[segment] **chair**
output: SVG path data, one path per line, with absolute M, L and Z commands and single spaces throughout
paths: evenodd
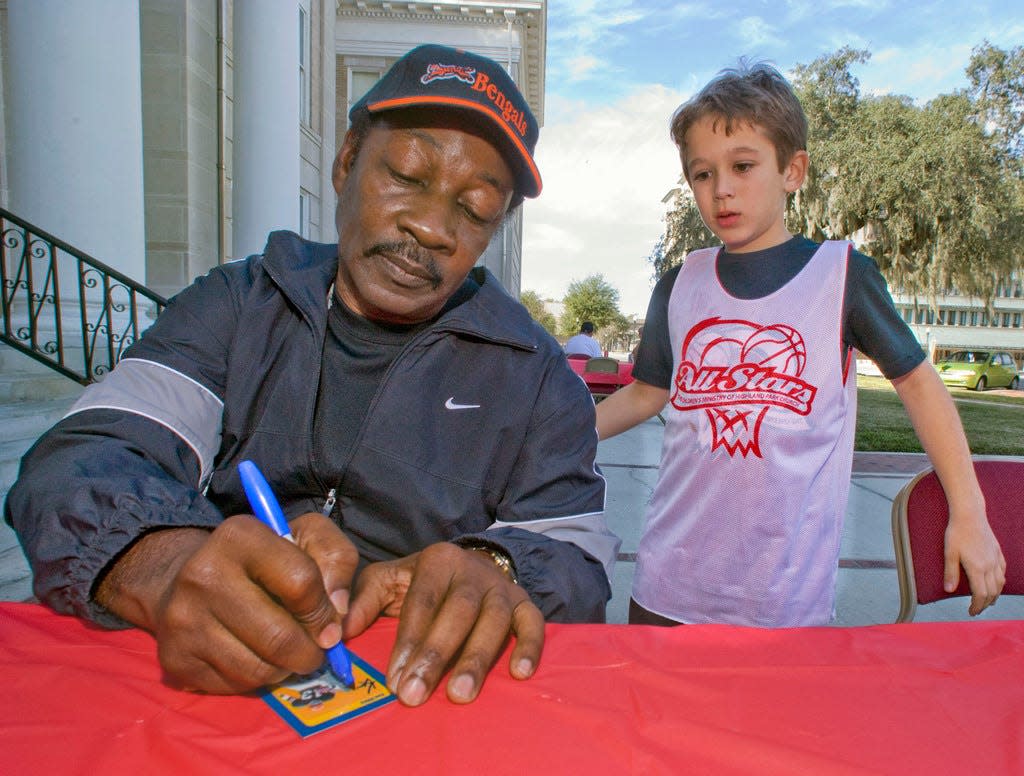
M 934 470 L 928 469 L 914 477 L 896 494 L 892 509 L 892 527 L 900 594 L 900 610 L 896 622 L 908 622 L 914 619 L 917 604 L 927 604 L 946 598 L 971 595 L 965 573 L 961 570 L 960 584 L 952 594 L 943 589 L 945 531 L 948 520 L 948 503 Z M 985 499 L 988 519 L 1007 561 L 1004 595 L 1024 595 L 1024 459 L 973 457 L 975 471 Z
M 616 359 L 608 357 L 592 357 L 587 360 L 583 370 L 586 372 L 592 372 L 618 374 L 619 370 L 619 363 Z

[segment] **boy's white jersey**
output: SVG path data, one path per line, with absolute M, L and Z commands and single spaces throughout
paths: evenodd
M 822 625 L 832 620 L 839 547 L 849 488 L 856 417 L 856 378 L 850 370 L 851 358 L 841 359 L 842 308 L 850 243 L 826 241 L 797 276 L 769 296 L 747 300 L 730 296 L 716 277 L 716 249 L 698 250 L 687 257 L 670 294 L 668 317 L 674 364 L 659 476 L 639 548 L 632 595 L 645 609 L 685 623 L 719 622 L 766 626 Z

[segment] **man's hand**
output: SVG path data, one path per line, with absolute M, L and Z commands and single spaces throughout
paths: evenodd
M 970 616 L 975 616 L 994 603 L 1000 594 L 1005 583 L 1006 562 L 997 540 L 983 515 L 979 518 L 958 515 L 953 511 L 947 527 L 945 538 L 944 590 L 952 593 L 959 585 L 961 565 L 966 572 L 971 590 Z
M 425 702 L 454 660 L 447 686 L 447 697 L 455 703 L 469 703 L 477 697 L 486 674 L 503 650 L 510 632 L 517 640 L 510 656 L 510 675 L 521 680 L 532 676 L 538 664 L 544 641 L 544 617 L 522 588 L 512 582 L 486 554 L 440 542 L 401 560 L 372 564 L 361 571 L 344 624 L 346 637 L 356 636 L 368 627 L 381 613 L 400 617 L 398 633 L 387 671 L 387 684 L 404 704 L 415 706 Z
M 196 529 L 168 529 L 143 536 L 116 564 L 97 590 L 96 601 L 125 619 L 152 632 L 157 639 L 160 662 L 169 680 L 182 688 L 222 694 L 243 692 L 283 679 L 293 673 L 310 673 L 323 663 L 323 650 L 336 644 L 341 637 L 340 619 L 347 604 L 347 592 L 359 557 L 353 545 L 329 519 L 313 512 L 290 521 L 295 544 L 279 537 L 249 514 L 229 517 L 211 533 Z

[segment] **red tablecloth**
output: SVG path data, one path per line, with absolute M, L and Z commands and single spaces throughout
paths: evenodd
M 632 372 L 633 364 L 626 362 L 618 362 L 618 373 L 604 372 L 585 372 L 586 360 L 569 358 L 568 361 L 573 370 L 580 375 L 592 393 L 608 394 L 627 384 L 633 382 Z
M 764 630 L 722 626 L 686 626 L 670 629 L 633 626 L 550 625 L 542 665 L 534 678 L 523 683 L 509 678 L 502 664 L 489 679 L 478 701 L 467 706 L 451 705 L 439 691 L 421 708 L 392 705 L 302 740 L 258 698 L 197 696 L 162 686 L 152 638 L 139 631 L 104 632 L 28 603 L 0 606 L 0 671 L 4 686 L 0 708 L 0 772 L 12 774 L 334 774 L 641 774 L 985 774 L 1024 774 L 1024 622 L 922 623 L 866 627 Z M 376 666 L 383 667 L 395 634 L 394 620 L 383 620 L 349 646 Z

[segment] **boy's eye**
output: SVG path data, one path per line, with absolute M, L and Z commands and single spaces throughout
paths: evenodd
M 705 170 L 696 172 L 693 176 L 694 181 L 702 181 L 708 179 L 710 176 L 710 172 Z
M 747 171 L 751 169 L 754 165 L 750 162 L 739 162 L 734 165 L 736 171 L 742 173 Z

